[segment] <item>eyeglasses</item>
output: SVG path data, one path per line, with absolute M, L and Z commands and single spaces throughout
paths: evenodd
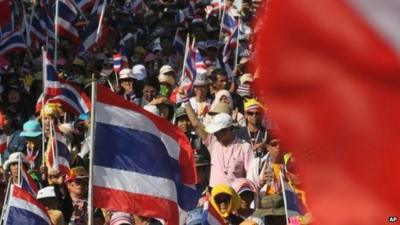
M 230 202 L 231 196 L 229 195 L 218 195 L 214 197 L 214 199 L 217 204 L 228 203 Z
M 258 116 L 262 115 L 262 113 L 260 112 L 253 112 L 249 111 L 248 110 L 247 115 L 251 116 L 255 116 L 253 115 Z

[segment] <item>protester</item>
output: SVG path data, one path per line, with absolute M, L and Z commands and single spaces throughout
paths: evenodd
M 233 188 L 225 184 L 219 184 L 214 186 L 211 192 L 211 197 L 210 202 L 221 216 L 222 216 L 226 224 L 238 225 L 245 220 L 232 213 L 236 212 L 240 206 L 240 198 L 238 194 L 233 190 Z

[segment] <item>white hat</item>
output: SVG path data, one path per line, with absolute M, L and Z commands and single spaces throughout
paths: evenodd
M 160 116 L 160 111 L 156 105 L 148 104 L 143 107 L 146 111 L 150 112 L 155 115 Z
M 169 65 L 163 65 L 160 69 L 159 73 L 161 74 L 165 74 L 169 72 L 174 72 L 175 74 L 175 70 Z
M 232 126 L 233 122 L 232 123 L 232 118 L 229 114 L 225 113 L 220 113 L 216 115 L 215 115 L 212 120 L 207 126 L 206 124 L 205 131 L 208 133 L 212 134 L 221 130 L 225 128 L 228 128 Z
M 142 80 L 147 76 L 147 72 L 145 66 L 141 64 L 139 64 L 132 67 L 133 78 L 135 78 L 137 80 Z
M 11 154 L 10 154 L 8 159 L 6 161 L 3 166 L 4 170 L 9 170 L 9 168 L 10 164 L 14 163 L 18 163 L 19 159 L 21 159 L 21 162 L 26 163 L 24 164 L 29 165 L 29 163 L 26 159 L 24 154 L 20 152 L 15 152 Z
M 240 78 L 240 84 L 242 85 L 246 82 L 253 82 L 254 80 L 252 74 L 248 73 L 243 74 Z
M 167 83 L 172 86 L 176 85 L 175 84 L 175 80 L 173 76 L 163 74 L 159 74 L 158 79 L 160 83 Z
M 119 79 L 129 79 L 129 78 L 133 79 L 134 77 L 131 69 L 127 68 L 125 68 L 121 70 L 119 74 Z
M 48 198 L 56 197 L 54 186 L 48 186 L 39 190 L 37 195 L 37 199 L 41 199 Z
M 196 76 L 195 80 L 193 85 L 196 86 L 203 86 L 208 85 L 208 78 L 206 73 L 198 73 Z

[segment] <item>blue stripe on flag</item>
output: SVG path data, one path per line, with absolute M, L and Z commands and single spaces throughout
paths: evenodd
M 6 225 L 19 225 L 26 224 L 45 225 L 50 225 L 43 218 L 29 211 L 22 209 L 14 207 L 10 207 L 7 221 Z
M 94 160 L 94 164 L 100 166 L 111 168 L 131 171 L 148 175 L 166 178 L 175 181 L 179 180 L 179 162 L 169 156 L 165 147 L 160 138 L 152 134 L 142 131 L 121 127 L 111 125 L 97 122 L 96 127 L 96 137 L 108 137 L 106 138 L 96 138 L 96 152 Z M 173 170 L 165 169 L 173 167 Z M 171 171 L 175 171 L 175 174 L 171 174 Z M 157 162 L 153 160 L 157 158 Z

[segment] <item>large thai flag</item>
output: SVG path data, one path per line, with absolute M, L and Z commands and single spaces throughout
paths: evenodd
M 224 220 L 214 207 L 209 201 L 210 196 L 208 194 L 206 197 L 206 202 L 204 203 L 202 215 L 202 225 L 226 225 L 225 221 Z
M 385 224 L 393 213 L 399 216 L 400 188 L 400 179 L 395 178 L 399 170 L 400 90 L 400 2 L 396 0 L 325 0 L 316 5 L 314 1 L 301 0 L 297 1 L 279 0 L 268 2 L 268 14 L 261 20 L 255 49 L 257 50 L 254 65 L 261 65 L 257 68 L 259 80 L 253 83 L 260 94 L 260 99 L 268 103 L 272 110 L 270 116 L 279 126 L 279 130 L 285 145 L 289 149 L 293 149 L 298 171 L 302 179 L 302 186 L 307 193 L 307 202 L 312 212 L 313 224 L 333 224 L 337 225 L 358 224 Z
M 5 212 L 4 220 L 3 224 L 8 225 L 34 224 L 35 225 L 52 225 L 51 221 L 44 206 L 30 194 L 23 189 L 14 185 L 11 185 L 10 194 L 7 205 L 8 206 Z
M 20 171 L 21 180 L 20 187 L 31 194 L 32 196 L 36 197 L 38 190 L 39 190 L 37 185 L 32 178 L 28 173 L 26 169 L 25 168 L 21 168 Z
M 46 157 L 46 161 L 47 167 L 57 171 L 59 171 L 63 174 L 69 174 L 70 169 L 71 155 L 69 151 L 66 143 L 66 139 L 61 133 L 55 126 L 51 121 L 50 126 L 50 130 L 51 134 L 48 143 L 46 153 L 47 153 Z
M 102 196 L 94 199 L 95 206 L 145 216 L 165 219 L 170 224 L 178 224 L 178 207 L 186 211 L 194 208 L 197 203 L 197 196 L 195 187 L 196 179 L 193 157 L 193 150 L 185 135 L 169 122 L 144 110 L 140 107 L 125 100 L 105 87 L 98 85 L 97 101 L 95 105 L 96 111 L 95 119 L 96 123 L 95 144 L 93 175 L 94 196 Z
M 4 132 L 3 129 L 0 129 L 0 154 L 4 152 L 7 147 L 7 136 Z
M 79 12 L 72 1 L 74 0 L 56 0 L 60 2 L 59 3 L 58 16 L 55 20 L 56 25 L 60 36 L 64 37 L 74 43 L 79 43 L 80 41 L 79 33 L 77 28 L 76 28 L 74 24 L 75 24 L 79 16 Z
M 225 43 L 222 54 L 223 56 L 223 61 L 224 63 L 228 63 L 229 60 L 232 52 L 237 46 L 239 31 L 239 26 L 236 26 L 233 33 L 230 35 L 228 41 Z
M 8 35 L 4 38 L 0 40 L 0 56 L 5 55 L 11 52 L 13 52 L 19 50 L 27 51 L 27 46 L 25 43 L 24 38 L 21 32 L 22 31 L 14 31 L 14 32 Z

